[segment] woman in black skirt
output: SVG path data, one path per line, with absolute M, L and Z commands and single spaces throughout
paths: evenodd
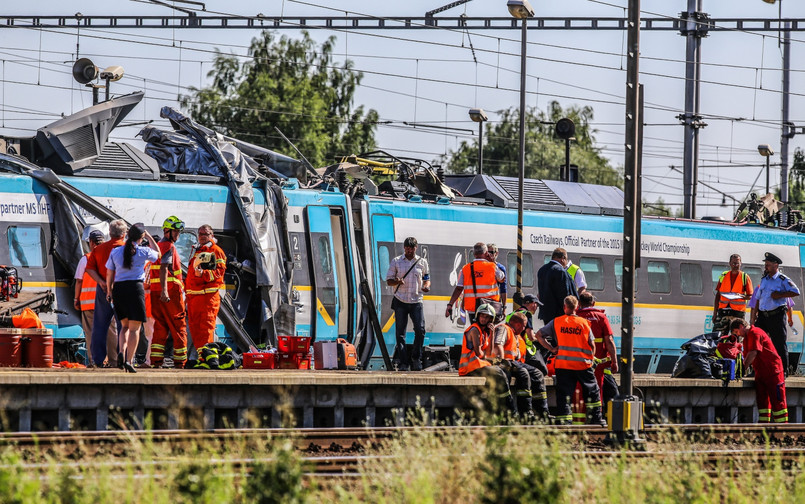
M 146 318 L 143 282 L 145 277 L 145 263 L 156 261 L 159 257 L 157 244 L 153 237 L 146 231 L 142 223 L 136 223 L 129 230 L 125 245 L 113 249 L 106 264 L 107 270 L 107 284 L 108 300 L 113 303 L 115 313 L 122 326 L 118 339 L 119 350 L 122 355 L 118 361 L 122 368 L 131 373 L 136 372 L 131 363 L 137 348 L 139 331 Z M 150 247 L 139 246 L 144 235 Z

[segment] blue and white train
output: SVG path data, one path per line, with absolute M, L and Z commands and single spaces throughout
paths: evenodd
M 80 139 L 73 129 L 47 126 L 33 139 L 0 138 L 0 263 L 17 267 L 26 292 L 54 290 L 58 312 L 42 313 L 43 321 L 52 328 L 63 352 L 83 340 L 79 317 L 72 307 L 72 271 L 57 248 L 70 238 L 63 221 L 77 222 L 76 229 L 118 216 L 130 222 L 143 222 L 154 232 L 168 215 L 177 215 L 188 224 L 178 243 L 185 263 L 199 225 L 210 223 L 220 244 L 230 257 L 225 293 L 232 309 L 219 326 L 219 338 L 231 338 L 239 347 L 247 346 L 234 334 L 241 330 L 258 343 L 269 343 L 277 333 L 291 332 L 321 340 L 347 339 L 357 345 L 365 369 L 384 368 L 378 336 L 392 352 L 395 342 L 395 319 L 390 307 L 392 291 L 384 282 L 390 259 L 402 252 L 402 239 L 414 235 L 431 267 L 432 290 L 425 298 L 427 365 L 458 356 L 463 329 L 458 319 L 444 318 L 445 305 L 454 288 L 458 271 L 471 257 L 472 245 L 478 241 L 497 243 L 500 260 L 508 265 L 509 293 L 514 292 L 517 218 L 511 180 L 501 177 L 448 177 L 447 184 L 476 198 L 413 195 L 404 188 L 416 185 L 417 169 L 411 169 L 405 183 L 378 188 L 367 181 L 364 191 L 354 191 L 359 178 L 324 177 L 313 187 L 268 166 L 267 174 L 285 201 L 271 205 L 271 187 L 252 182 L 253 215 L 272 213 L 269 223 L 280 237 L 276 246 L 259 247 L 244 224 L 242 198 L 224 176 L 171 173 L 159 169 L 157 162 L 131 146 L 107 141 L 108 130 L 94 129 L 94 150 L 80 159 Z M 642 219 L 641 267 L 638 271 L 635 319 L 635 371 L 669 374 L 685 340 L 711 329 L 715 280 L 726 269 L 729 255 L 738 252 L 755 286 L 761 278 L 763 252 L 772 251 L 783 260 L 782 271 L 802 287 L 805 262 L 805 234 L 758 225 L 646 217 Z M 619 190 L 572 183 L 528 181 L 531 197 L 524 216 L 523 289 L 536 292 L 536 271 L 560 245 L 585 272 L 589 290 L 598 298 L 598 306 L 605 308 L 619 344 L 622 218 L 618 216 Z M 795 298 L 794 325 L 787 341 L 792 360 L 804 371 L 802 298 Z M 282 277 L 266 288 L 279 294 L 265 296 L 255 279 L 256 252 Z M 252 146 L 240 143 L 241 150 L 256 158 L 261 154 Z M 107 102 L 80 113 L 86 116 L 115 104 Z

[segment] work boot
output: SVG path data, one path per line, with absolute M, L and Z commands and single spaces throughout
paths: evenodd
M 411 371 L 422 371 L 423 367 L 421 361 L 414 359 L 411 364 Z
M 602 416 L 602 410 L 600 406 L 597 407 L 587 408 L 587 425 L 599 425 L 604 426 L 608 425 Z

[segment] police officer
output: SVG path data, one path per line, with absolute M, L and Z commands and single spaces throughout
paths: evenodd
M 764 259 L 764 274 L 759 285 L 748 302 L 751 309 L 751 324 L 765 331 L 769 336 L 782 361 L 784 371 L 787 377 L 789 366 L 788 354 L 786 342 L 787 332 L 785 321 L 786 311 L 786 299 L 798 296 L 801 292 L 791 279 L 779 272 L 779 266 L 783 261 L 773 253 L 766 252 Z
M 603 424 L 600 392 L 593 369 L 595 347 L 593 333 L 587 320 L 575 314 L 579 299 L 573 296 L 566 296 L 563 304 L 565 315 L 557 317 L 536 333 L 537 341 L 556 355 L 555 370 L 556 397 L 558 414 L 556 418 L 557 423 L 568 424 L 572 421 L 570 400 L 575 391 L 577 383 L 581 384 L 586 408 L 588 424 Z M 554 346 L 545 341 L 551 335 L 558 343 Z

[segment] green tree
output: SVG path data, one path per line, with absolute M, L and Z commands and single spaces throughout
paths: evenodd
M 374 137 L 378 116 L 376 111 L 353 106 L 354 94 L 363 77 L 362 72 L 352 71 L 353 64 L 349 59 L 339 66 L 333 62 L 334 36 L 318 46 L 305 31 L 301 40 L 284 37 L 277 39 L 270 31 L 265 31 L 253 39 L 249 51 L 250 59 L 241 63 L 236 57 L 218 52 L 208 77 L 212 78 L 212 85 L 201 89 L 193 88 L 180 99 L 182 106 L 189 110 L 194 119 L 227 135 L 296 157 L 296 152 L 273 130 L 276 125 L 316 167 L 331 164 L 336 157 L 372 150 L 375 145 Z
M 662 197 L 659 197 L 654 203 L 650 203 L 643 197 L 643 206 L 642 213 L 643 215 L 664 216 L 674 216 L 674 213 L 671 208 L 668 207 Z
M 790 206 L 794 209 L 805 211 L 805 153 L 802 149 L 798 148 L 794 151 L 793 161 L 790 172 L 789 197 Z
M 565 141 L 555 135 L 554 124 L 564 116 L 574 121 L 576 129 L 575 140 L 571 144 L 571 163 L 579 166 L 579 181 L 589 183 L 622 186 L 622 174 L 612 167 L 595 144 L 594 131 L 590 125 L 593 115 L 593 109 L 587 106 L 583 107 L 573 106 L 564 110 L 557 101 L 551 101 L 547 111 L 537 111 L 531 108 L 526 111 L 526 129 L 525 174 L 526 178 L 547 179 L 559 179 L 560 168 L 565 162 Z M 519 110 L 511 108 L 501 112 L 500 121 L 486 128 L 484 143 L 484 172 L 494 175 L 518 176 L 519 130 Z M 477 141 L 470 143 L 464 141 L 456 151 L 450 153 L 447 165 L 450 172 L 457 173 L 473 173 L 477 168 L 478 146 Z

